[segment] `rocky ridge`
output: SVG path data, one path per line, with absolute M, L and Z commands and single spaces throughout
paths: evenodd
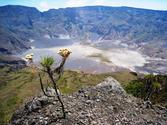
M 1 55 L 0 53 L 0 67 L 10 67 L 10 69 L 14 70 L 26 67 L 26 61 L 18 57 L 14 56 L 6 55 Z
M 154 106 L 151 108 L 146 108 L 144 102 L 141 100 L 131 96 L 127 94 L 121 86 L 118 81 L 117 81 L 111 77 L 109 77 L 101 83 L 94 87 L 90 87 L 82 89 L 75 93 L 71 95 L 62 95 L 62 99 L 65 105 L 66 110 L 67 114 L 67 119 L 61 119 L 61 111 L 59 103 L 56 99 L 47 97 L 42 95 L 38 97 L 36 97 L 31 101 L 26 104 L 15 112 L 11 120 L 10 125 L 167 125 L 167 110 L 160 106 Z M 54 93 L 53 89 L 48 89 L 48 94 L 53 95 Z
M 167 38 L 167 15 L 167 11 L 162 11 L 142 9 L 137 8 L 125 7 L 117 7 L 97 6 L 77 7 L 69 8 L 51 9 L 47 11 L 43 12 L 38 11 L 36 8 L 23 6 L 13 5 L 9 5 L 5 6 L 1 6 L 0 9 L 0 53 L 7 54 L 14 54 L 19 53 L 26 49 L 30 49 L 32 43 L 32 39 L 39 42 L 39 44 L 42 44 L 41 40 L 37 40 L 40 38 L 44 39 L 45 37 L 49 39 L 57 38 L 61 38 L 61 36 L 65 36 L 73 39 L 79 41 L 90 41 L 94 42 L 99 41 L 103 41 L 101 46 L 107 46 L 118 41 L 122 42 L 124 44 L 128 44 L 129 46 L 134 44 L 139 46 L 143 49 L 148 46 L 155 52 L 162 53 L 161 51 L 153 48 L 166 48 L 167 46 L 166 42 Z M 105 41 L 109 41 L 105 45 Z

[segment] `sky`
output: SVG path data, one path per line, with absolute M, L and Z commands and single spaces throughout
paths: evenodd
M 71 7 L 88 6 L 96 5 L 111 6 L 126 6 L 131 7 L 142 8 L 158 10 L 167 10 L 167 0 L 0 0 L 0 6 L 9 5 L 22 5 L 26 6 L 35 7 L 39 10 L 42 11 L 47 11 L 47 10 L 55 8 L 55 9 L 60 8 Z

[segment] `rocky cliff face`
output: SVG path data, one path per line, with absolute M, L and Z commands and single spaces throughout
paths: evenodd
M 75 93 L 71 95 L 62 95 L 63 102 L 64 102 L 67 114 L 67 119 L 60 119 L 61 115 L 61 111 L 59 103 L 56 99 L 52 98 L 48 98 L 44 96 L 35 97 L 34 99 L 26 104 L 21 108 L 15 112 L 11 120 L 10 125 L 68 125 L 124 125 L 167 125 L 167 110 L 160 106 L 154 106 L 151 108 L 146 108 L 144 102 L 141 100 L 133 97 L 127 94 L 116 80 L 110 77 L 103 82 L 94 87 L 82 89 Z M 52 95 L 55 94 L 51 88 L 48 93 Z
M 11 53 L 15 53 L 21 50 L 27 49 L 29 47 L 27 43 L 29 43 L 31 39 L 46 36 L 50 38 L 60 37 L 62 35 L 67 35 L 71 38 L 77 39 L 85 41 L 88 40 L 92 40 L 96 41 L 100 39 L 101 40 L 119 40 L 123 42 L 141 43 L 150 42 L 155 43 L 155 47 L 160 46 L 166 47 L 167 33 L 167 11 L 160 11 L 141 9 L 132 8 L 126 7 L 108 7 L 102 6 L 82 7 L 74 8 L 54 9 L 44 12 L 39 12 L 36 8 L 20 6 L 4 6 L 0 8 L 0 50 L 6 50 L 5 52 Z M 0 51 L 1 52 L 5 51 Z

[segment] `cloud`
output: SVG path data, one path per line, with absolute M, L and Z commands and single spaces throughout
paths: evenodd
M 167 3 L 167 2 L 161 3 L 163 2 L 159 2 L 151 1 L 153 2 L 142 0 L 140 2 L 137 0 L 59 0 L 61 1 L 57 0 L 40 0 L 38 7 L 40 9 L 38 10 L 45 11 L 52 8 L 57 8 L 72 7 L 89 6 L 97 5 L 110 6 L 125 6 L 141 8 L 156 9 L 165 9 L 163 10 L 167 9 L 166 4 L 164 3 Z
M 117 6 L 119 6 L 123 4 L 119 1 L 123 1 L 121 2 L 126 3 L 126 2 L 122 0 L 114 1 L 116 0 L 111 1 L 103 0 L 67 0 L 66 4 L 64 5 L 67 7 L 71 7 L 86 6 L 100 5 L 109 6 L 114 6 L 112 5 Z
M 105 5 L 105 0 L 95 0 L 94 3 L 94 4 L 99 5 Z
M 73 7 L 84 6 L 90 3 L 89 2 L 88 0 L 67 0 L 66 6 L 69 7 Z
M 43 11 L 45 11 L 51 8 L 51 7 L 48 3 L 47 1 L 41 1 L 39 4 L 40 9 Z

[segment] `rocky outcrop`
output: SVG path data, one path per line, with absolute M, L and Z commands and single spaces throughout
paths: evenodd
M 160 106 L 154 106 L 151 108 L 146 108 L 143 101 L 127 94 L 116 80 L 110 77 L 101 83 L 94 87 L 90 87 L 78 90 L 80 91 L 71 95 L 62 95 L 62 98 L 65 105 L 67 115 L 67 119 L 61 119 L 61 109 L 59 104 L 57 100 L 53 98 L 49 98 L 44 96 L 35 97 L 32 101 L 28 102 L 25 106 L 16 111 L 12 117 L 10 125 L 68 125 L 167 125 L 167 110 Z M 55 94 L 50 89 L 50 94 Z

